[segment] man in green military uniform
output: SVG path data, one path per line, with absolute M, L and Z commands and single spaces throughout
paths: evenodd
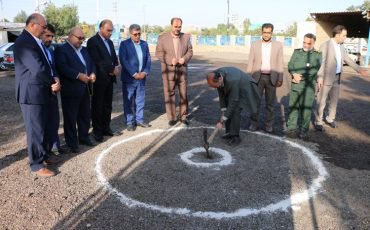
M 260 97 L 256 81 L 248 74 L 245 73 L 239 69 L 234 67 L 223 67 L 211 72 L 207 76 L 207 81 L 210 87 L 217 88 L 219 96 L 221 111 L 222 115 L 216 126 L 217 128 L 221 129 L 225 123 L 225 129 L 226 131 L 222 138 L 227 140 L 229 145 L 238 145 L 241 141 L 239 134 L 240 132 L 240 113 L 242 109 L 251 115 L 256 112 L 260 101 Z
M 288 137 L 296 137 L 298 130 L 298 137 L 302 139 L 306 139 L 309 128 L 311 113 L 315 95 L 317 73 L 321 65 L 321 53 L 313 49 L 316 39 L 315 35 L 309 33 L 304 36 L 303 48 L 294 50 L 294 52 L 288 64 L 288 70 L 292 77 L 292 81 L 289 100 L 289 115 L 286 133 Z M 299 118 L 301 122 L 299 131 L 298 123 Z

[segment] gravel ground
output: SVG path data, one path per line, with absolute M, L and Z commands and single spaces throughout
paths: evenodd
M 127 132 L 123 122 L 120 84 L 115 87 L 114 95 L 112 128 L 124 132 L 121 136 L 113 137 L 93 148 L 82 147 L 80 154 L 65 153 L 59 157 L 63 162 L 52 168 L 59 174 L 51 178 L 39 178 L 30 172 L 27 161 L 25 132 L 20 109 L 14 98 L 14 72 L 0 72 L 0 206 L 0 229 L 370 229 L 370 117 L 370 78 L 362 78 L 349 69 L 345 68 L 337 118 L 339 127 L 335 130 L 327 127 L 323 133 L 309 131 L 310 142 L 289 139 L 293 144 L 297 143 L 314 151 L 319 163 L 315 162 L 299 148 L 293 146 L 280 137 L 286 120 L 289 84 L 285 83 L 278 91 L 274 135 L 270 136 L 259 133 L 241 132 L 242 142 L 238 147 L 230 147 L 217 135 L 211 146 L 228 151 L 233 159 L 229 165 L 202 168 L 187 164 L 181 160 L 180 154 L 203 145 L 202 127 L 213 126 L 219 115 L 219 111 L 216 91 L 206 87 L 205 72 L 215 67 L 231 65 L 246 69 L 244 57 L 231 53 L 209 53 L 194 57 L 190 70 L 189 87 L 191 122 L 189 130 L 178 123 L 178 129 L 169 130 L 164 112 L 162 85 L 158 60 L 153 59 L 153 70 L 147 82 L 147 96 L 145 116 L 152 125 L 149 129 L 138 128 L 135 132 Z M 216 213 L 234 213 L 240 210 L 259 210 L 271 204 L 278 204 L 285 200 L 286 209 L 269 206 L 265 211 L 233 218 L 216 218 Z M 222 160 L 222 156 L 212 151 L 213 159 L 206 159 L 204 153 L 198 153 L 190 158 L 193 162 L 212 163 Z M 321 183 L 316 193 L 311 189 L 314 180 L 319 177 L 320 163 L 329 175 Z M 291 195 L 309 190 L 299 204 Z M 241 128 L 246 129 L 250 123 L 244 113 Z M 97 175 L 98 168 L 106 181 L 102 181 Z M 205 212 L 214 213 L 208 216 L 196 215 Z M 63 141 L 63 131 L 61 123 L 60 136 Z M 116 190 L 109 192 L 106 188 L 110 186 Z M 152 209 L 160 206 L 160 210 Z M 209 135 L 213 129 L 208 129 Z M 107 182 L 105 187 L 101 182 Z M 109 152 L 103 151 L 110 148 Z

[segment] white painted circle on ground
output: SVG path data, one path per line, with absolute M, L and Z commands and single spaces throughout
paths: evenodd
M 318 175 L 312 182 L 308 188 L 290 195 L 288 198 L 268 205 L 261 208 L 241 208 L 231 212 L 203 211 L 196 211 L 185 208 L 171 207 L 167 207 L 159 205 L 146 203 L 134 199 L 117 190 L 117 189 L 112 186 L 102 172 L 101 164 L 105 156 L 107 156 L 112 149 L 124 143 L 157 133 L 179 131 L 183 129 L 200 129 L 204 127 L 176 127 L 178 128 L 164 129 L 166 130 L 158 129 L 148 131 L 126 139 L 124 139 L 113 144 L 98 155 L 96 162 L 95 169 L 98 180 L 106 190 L 115 195 L 119 199 L 121 203 L 129 207 L 137 207 L 144 208 L 168 214 L 175 214 L 196 217 L 213 219 L 234 218 L 239 218 L 264 213 L 271 213 L 277 211 L 286 211 L 290 207 L 295 207 L 301 203 L 308 201 L 321 191 L 322 184 L 329 176 L 329 175 L 325 167 L 321 161 L 316 155 L 314 151 L 304 146 L 281 137 L 271 135 L 259 132 L 254 132 L 254 134 L 272 138 L 285 143 L 293 147 L 300 149 L 305 156 L 310 159 L 312 166 L 318 171 Z M 242 130 L 242 132 L 248 132 L 250 131 Z M 206 127 L 212 129 L 215 127 Z
M 214 154 L 221 155 L 222 159 L 220 161 L 216 162 L 209 163 L 207 162 L 196 162 L 191 160 L 191 159 L 195 154 L 199 154 L 200 153 L 205 154 L 205 150 L 206 149 L 198 147 L 200 148 L 194 148 L 188 151 L 181 153 L 180 156 L 183 161 L 189 165 L 197 167 L 206 168 L 208 168 L 214 166 L 226 166 L 231 164 L 232 162 L 232 158 L 231 154 L 227 151 L 219 148 L 210 147 L 209 150 L 210 151 Z

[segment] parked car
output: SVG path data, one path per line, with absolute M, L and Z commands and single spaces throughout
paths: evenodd
M 3 64 L 8 70 L 14 70 L 15 66 L 14 68 L 14 54 L 13 50 L 9 51 L 5 51 L 4 57 Z
M 12 51 L 14 47 L 13 48 L 14 43 L 12 42 L 8 43 L 7 43 L 0 46 L 0 68 L 1 70 L 5 70 L 7 69 L 4 64 L 3 66 L 4 56 L 5 52 L 10 51 Z
M 350 49 L 346 48 L 345 47 L 345 51 L 350 58 L 356 63 L 359 64 L 360 62 L 360 54 L 358 53 L 353 53 Z

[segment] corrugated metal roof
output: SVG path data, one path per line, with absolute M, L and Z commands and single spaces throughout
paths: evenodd
M 316 14 L 356 14 L 360 13 L 361 15 L 362 11 L 343 11 L 341 12 L 320 12 L 310 13 L 311 15 Z M 369 13 L 370 11 L 370 10 L 368 11 Z

